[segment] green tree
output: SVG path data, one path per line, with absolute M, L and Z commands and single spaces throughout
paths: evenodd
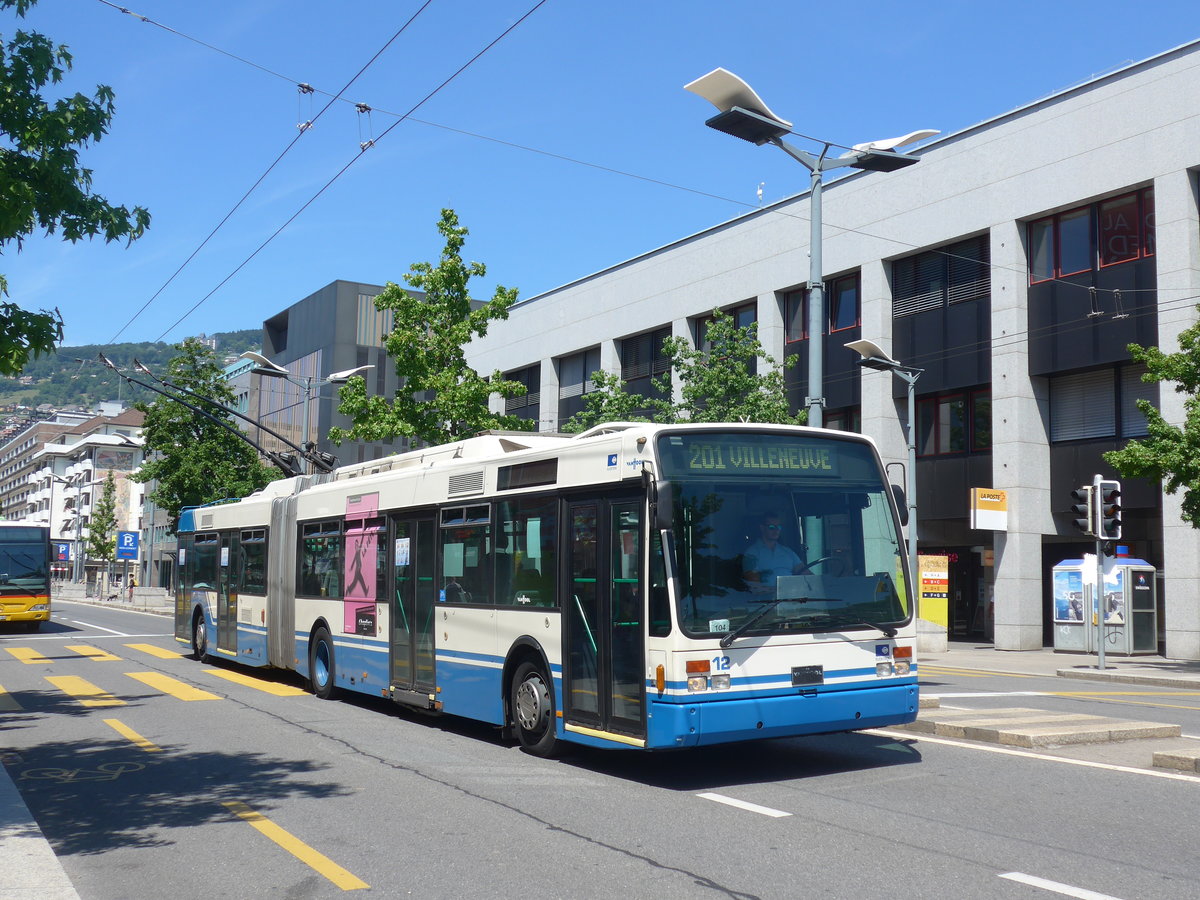
M 1181 505 L 1183 519 L 1200 529 L 1200 324 L 1181 332 L 1179 352 L 1165 353 L 1157 348 L 1131 344 L 1128 348 L 1133 360 L 1145 364 L 1148 372 L 1142 376 L 1144 382 L 1174 382 L 1175 392 L 1185 394 L 1183 426 L 1170 425 L 1148 400 L 1137 400 L 1138 408 L 1147 419 L 1148 433 L 1146 438 L 1130 441 L 1121 449 L 1104 453 L 1104 459 L 1123 476 L 1145 478 L 1162 482 L 1167 493 L 1173 494 L 1182 488 L 1185 496 Z
M 91 191 L 92 171 L 79 165 L 79 151 L 106 134 L 114 112 L 114 93 L 108 86 L 98 85 L 93 98 L 79 93 L 50 102 L 41 93 L 48 85 L 60 83 L 73 62 L 67 47 L 54 44 L 42 34 L 17 30 L 12 38 L 0 46 L 0 210 L 0 249 L 14 243 L 19 253 L 25 238 L 39 231 L 71 241 L 101 236 L 107 243 L 121 238 L 131 241 L 142 235 L 150 221 L 147 210 L 113 205 Z M 0 302 L 0 374 L 18 374 L 29 359 L 52 351 L 63 335 L 63 321 L 58 310 L 30 312 L 11 302 Z M 0 7 L 23 17 L 36 0 L 0 0 Z M 7 295 L 7 281 L 0 274 L 0 294 Z
M 495 393 L 506 399 L 524 394 L 525 386 L 505 379 L 499 370 L 484 378 L 467 364 L 464 348 L 474 337 L 486 335 L 489 321 L 506 319 L 518 292 L 498 285 L 491 300 L 475 308 L 468 291 L 469 279 L 486 275 L 486 267 L 479 262 L 464 263 L 461 253 L 468 230 L 460 225 L 455 211 L 443 208 L 438 227 L 446 242 L 438 266 L 425 262 L 414 263 L 403 279 L 408 286 L 425 294 L 421 298 L 390 282 L 375 300 L 376 309 L 392 311 L 394 326 L 385 339 L 385 350 L 393 360 L 402 385 L 393 399 L 367 395 L 365 379 L 357 375 L 339 390 L 340 412 L 353 420 L 351 429 L 332 428 L 328 434 L 335 443 L 350 440 L 378 441 L 401 435 L 432 444 L 445 443 L 489 429 L 525 430 L 532 424 L 513 416 L 497 415 L 488 410 L 488 400 Z
M 663 397 L 672 397 L 673 379 L 679 379 L 679 401 L 653 398 L 627 392 L 619 375 L 597 371 L 590 376 L 596 389 L 584 396 L 585 407 L 561 427 L 570 434 L 610 421 L 654 421 L 661 424 L 684 422 L 747 422 L 771 424 L 803 424 L 808 418 L 805 410 L 793 416 L 788 409 L 783 370 L 796 362 L 793 356 L 781 366 L 762 349 L 755 325 L 737 327 L 730 315 L 716 309 L 705 330 L 706 348 L 694 349 L 686 339 L 674 336 L 663 342 L 663 355 L 670 361 L 671 371 L 653 381 L 657 392 Z
M 248 495 L 281 476 L 276 470 L 263 464 L 251 446 L 224 427 L 168 398 L 156 395 L 154 402 L 139 402 L 135 406 L 146 414 L 143 430 L 147 460 L 132 478 L 141 483 L 155 483 L 148 497 L 169 515 L 174 531 L 181 509 L 217 500 Z M 168 364 L 166 379 L 225 406 L 235 402 L 213 350 L 191 338 L 176 347 L 180 354 Z M 237 428 L 233 418 L 215 407 L 208 407 L 188 396 L 186 401 L 210 413 L 233 429 Z
M 114 557 L 116 545 L 116 528 L 115 481 L 113 472 L 110 468 L 105 479 L 100 497 L 93 506 L 87 527 L 88 531 L 86 550 L 88 558 L 110 564 Z

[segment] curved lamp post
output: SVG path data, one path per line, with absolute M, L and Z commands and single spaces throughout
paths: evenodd
M 301 376 L 296 374 L 272 361 L 263 355 L 254 351 L 245 351 L 239 357 L 255 363 L 252 373 L 267 377 L 281 378 L 302 388 L 304 392 L 302 423 L 302 439 L 296 443 L 305 448 L 310 441 L 310 410 L 312 397 L 325 385 L 345 383 L 350 377 L 373 368 L 373 365 L 365 365 L 333 373 L 325 377 Z M 305 459 L 305 467 L 307 471 L 309 460 Z
M 773 144 L 810 170 L 810 259 L 807 331 L 809 336 L 808 395 L 804 400 L 808 411 L 808 426 L 823 426 L 823 370 L 824 290 L 822 266 L 822 172 L 841 167 L 887 172 L 915 164 L 920 160 L 895 149 L 938 134 L 937 130 L 923 129 L 899 137 L 857 144 L 848 152 L 836 157 L 826 156 L 834 144 L 822 141 L 823 147 L 816 156 L 783 141 L 783 136 L 792 133 L 792 123 L 777 116 L 745 81 L 723 68 L 719 68 L 685 85 L 686 89 L 711 102 L 721 112 L 704 123 L 711 128 L 758 145 Z

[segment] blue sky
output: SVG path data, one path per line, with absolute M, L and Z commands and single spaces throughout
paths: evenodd
M 120 0 L 152 25 L 99 0 L 41 0 L 24 22 L 0 12 L 0 34 L 31 27 L 70 47 L 76 63 L 68 88 L 114 87 L 118 108 L 108 136 L 83 154 L 96 190 L 112 202 L 146 206 L 154 218 L 149 234 L 130 246 L 29 239 L 20 255 L 10 244 L 0 259 L 14 301 L 29 309 L 59 307 L 66 320 L 66 345 L 149 340 L 178 341 L 191 334 L 248 328 L 335 279 L 398 283 L 413 261 L 437 259 L 443 243 L 435 228 L 442 207 L 454 208 L 470 231 L 464 256 L 489 268 L 472 293 L 485 300 L 498 284 L 516 288 L 524 299 L 736 216 L 758 205 L 757 186 L 768 203 L 805 189 L 808 172 L 774 148 L 753 146 L 703 127 L 712 107 L 681 86 L 720 65 L 740 75 L 801 132 L 846 145 L 927 127 L 954 132 L 1100 74 L 1200 37 L 1195 0 L 1012 0 L 1002 3 L 962 0 L 868 5 L 786 0 L 548 0 L 404 120 L 394 123 L 537 5 L 537 0 L 433 0 L 299 140 L 180 274 L 169 279 L 298 134 L 297 122 L 314 117 L 423 5 L 419 0 L 248 0 L 220 4 Z M 328 93 L 301 98 L 296 81 Z M 356 101 L 373 108 L 368 117 L 354 111 Z M 379 139 L 364 153 L 359 142 Z

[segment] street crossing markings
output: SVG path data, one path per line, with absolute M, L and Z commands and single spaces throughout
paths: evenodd
M 256 678 L 237 672 L 214 668 L 209 668 L 204 671 L 214 676 L 273 695 L 282 697 L 293 696 L 307 696 L 308 692 L 302 689 L 289 685 L 271 682 Z
M 139 651 L 161 659 L 175 659 L 182 658 L 184 655 L 172 650 L 162 648 L 151 644 L 139 643 L 135 644 L 125 644 L 127 648 Z
M 21 662 L 27 664 L 50 664 L 51 660 L 47 658 L 37 651 L 31 648 L 23 647 L 5 648 L 9 654 Z
M 11 711 L 20 711 L 24 708 L 0 685 L 0 711 L 10 712 Z
M 220 700 L 220 696 L 213 694 L 161 673 L 149 672 L 124 673 L 128 676 L 148 686 L 181 700 L 187 701 Z
M 119 699 L 83 678 L 74 676 L 46 676 L 46 680 L 64 692 L 72 696 L 84 706 L 97 707 L 125 705 L 125 701 Z
M 979 670 L 966 668 L 934 665 L 921 663 L 918 667 L 918 674 L 931 674 L 945 676 L 974 677 L 994 677 L 999 676 L 1017 678 L 1030 678 L 1035 676 L 1027 674 L 994 672 L 986 670 Z
M 65 645 L 65 649 L 97 661 L 119 661 L 120 657 L 96 647 L 88 645 Z
M 774 818 L 791 817 L 790 813 L 732 798 L 716 793 L 707 792 L 696 795 L 702 798 L 733 807 Z
M 1002 873 L 998 877 L 1010 880 L 1027 885 L 1082 900 L 1119 900 L 1114 896 L 1093 891 L 1017 872 Z
M 145 738 L 135 731 L 116 719 L 104 719 L 103 722 L 112 728 L 124 737 L 142 749 L 147 752 L 162 752 L 162 748 Z
M 244 803 L 237 801 L 222 801 L 223 805 L 240 818 L 285 850 L 345 891 L 361 889 L 369 889 L 369 885 L 316 850 L 294 836 Z

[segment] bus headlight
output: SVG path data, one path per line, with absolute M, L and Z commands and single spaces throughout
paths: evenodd
M 711 681 L 711 686 L 713 690 L 729 690 L 731 687 L 731 676 L 728 674 L 717 674 L 712 676 Z
M 890 677 L 893 673 L 893 664 L 889 661 L 881 661 L 876 663 L 876 671 L 877 677 Z
M 47 604 L 36 604 L 31 607 L 31 611 L 47 611 L 49 607 Z
M 689 691 L 694 692 L 702 692 L 708 690 L 708 677 L 700 675 L 689 675 L 687 682 Z
M 894 671 L 896 675 L 905 676 L 910 674 L 911 668 L 910 661 L 906 660 L 897 660 L 894 665 Z

